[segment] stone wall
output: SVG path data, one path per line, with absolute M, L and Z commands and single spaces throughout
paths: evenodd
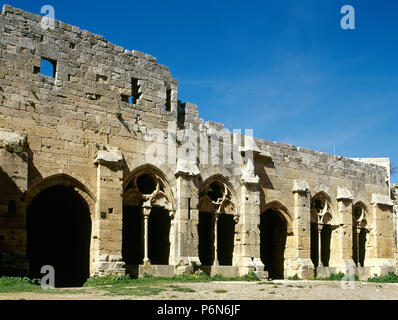
M 284 276 L 298 275 L 305 277 L 313 276 L 314 266 L 310 256 L 310 231 L 312 200 L 319 196 L 327 203 L 334 230 L 331 245 L 330 267 L 336 272 L 352 265 L 352 208 L 359 205 L 366 211 L 369 235 L 367 247 L 368 272 L 382 273 L 395 268 L 396 250 L 393 241 L 396 234 L 387 179 L 389 173 L 383 166 L 325 154 L 294 146 L 250 137 L 250 132 L 230 133 L 222 124 L 200 119 L 196 104 L 178 101 L 178 87 L 168 68 L 157 63 L 155 58 L 148 54 L 127 50 L 85 30 L 56 20 L 54 30 L 41 28 L 42 17 L 5 5 L 0 14 L 0 232 L 1 271 L 26 273 L 28 269 L 26 229 L 26 213 L 32 200 L 45 190 L 61 184 L 74 189 L 89 207 L 92 225 L 90 245 L 90 274 L 125 273 L 122 250 L 124 205 L 140 206 L 146 222 L 153 207 L 162 207 L 171 216 L 169 267 L 156 268 L 147 263 L 138 272 L 162 270 L 166 273 L 185 272 L 200 264 L 198 224 L 200 211 L 211 211 L 217 220 L 220 214 L 232 214 L 235 225 L 234 230 L 232 268 L 215 264 L 212 272 L 246 273 L 254 270 L 260 274 L 264 267 L 261 258 L 261 231 L 259 227 L 262 213 L 269 209 L 276 210 L 287 223 L 287 237 L 284 252 Z M 142 194 L 137 186 L 137 179 L 144 174 L 151 175 L 159 187 L 151 194 Z M 223 187 L 223 196 L 213 201 L 205 194 L 213 181 Z M 41 75 L 42 58 L 51 61 L 55 67 L 55 77 Z

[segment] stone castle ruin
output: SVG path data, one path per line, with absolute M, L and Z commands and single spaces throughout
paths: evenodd
M 27 275 L 40 279 L 42 265 L 54 266 L 57 285 L 81 285 L 90 276 L 127 273 L 136 276 L 147 274 L 167 276 L 200 271 L 234 277 L 255 271 L 260 277 L 285 278 L 296 275 L 306 278 L 340 272 L 357 274 L 360 278 L 397 271 L 396 223 L 390 192 L 388 167 L 381 162 L 356 160 L 325 154 L 286 144 L 252 138 L 250 132 L 229 132 L 222 124 L 205 121 L 199 117 L 196 105 L 179 101 L 177 81 L 165 66 L 158 64 L 153 56 L 112 44 L 100 36 L 56 20 L 53 28 L 41 28 L 42 17 L 5 5 L 0 17 L 0 275 Z M 43 63 L 50 63 L 53 69 L 51 76 L 43 74 Z

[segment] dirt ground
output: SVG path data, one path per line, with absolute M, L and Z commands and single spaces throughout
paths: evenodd
M 340 281 L 311 281 L 303 280 L 299 281 L 275 280 L 276 281 L 246 282 L 239 281 L 233 282 L 220 281 L 197 283 L 176 283 L 160 284 L 152 287 L 164 289 L 157 294 L 151 293 L 145 295 L 125 294 L 111 295 L 103 288 L 89 287 L 45 290 L 37 292 L 0 293 L 0 300 L 127 300 L 224 300 L 398 300 L 398 283 L 386 283 L 352 282 L 344 283 Z

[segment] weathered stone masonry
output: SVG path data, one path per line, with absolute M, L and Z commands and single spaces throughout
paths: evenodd
M 169 275 L 201 269 L 212 274 L 237 275 L 254 271 L 263 276 L 279 277 L 324 275 L 340 271 L 357 273 L 360 277 L 396 271 L 396 226 L 388 183 L 388 170 L 382 166 L 316 152 L 286 144 L 254 139 L 254 144 L 245 136 L 230 134 L 221 124 L 202 121 L 195 104 L 178 102 L 178 88 L 167 67 L 158 64 L 153 56 L 136 51 L 130 51 L 106 41 L 103 37 L 55 20 L 55 28 L 44 30 L 40 25 L 42 17 L 5 5 L 0 13 L 0 229 L 1 273 L 38 275 L 40 264 L 53 264 L 65 283 L 88 276 L 127 272 L 136 275 L 147 273 Z M 175 162 L 170 152 L 161 164 L 147 157 L 148 149 L 168 150 L 171 144 L 180 151 Z M 189 161 L 182 158 L 189 144 L 181 133 L 187 129 L 191 130 L 188 138 L 202 142 L 197 155 Z M 40 74 L 42 58 L 51 61 L 55 67 L 55 78 Z M 230 145 L 235 162 L 228 163 L 224 148 Z M 180 130 L 174 136 L 166 131 L 171 125 Z M 208 150 L 202 146 L 208 142 Z

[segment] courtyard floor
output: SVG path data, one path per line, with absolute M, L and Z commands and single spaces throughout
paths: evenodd
M 29 292 L 18 292 L 0 293 L 0 300 L 148 300 L 152 299 L 157 300 L 398 300 L 398 283 L 374 283 L 357 281 L 353 282 L 306 280 L 295 281 L 291 280 L 275 280 L 273 281 L 253 281 L 249 282 L 235 281 L 190 282 L 182 283 L 164 283 L 141 287 L 127 286 L 106 286 L 71 288 L 61 288 Z

